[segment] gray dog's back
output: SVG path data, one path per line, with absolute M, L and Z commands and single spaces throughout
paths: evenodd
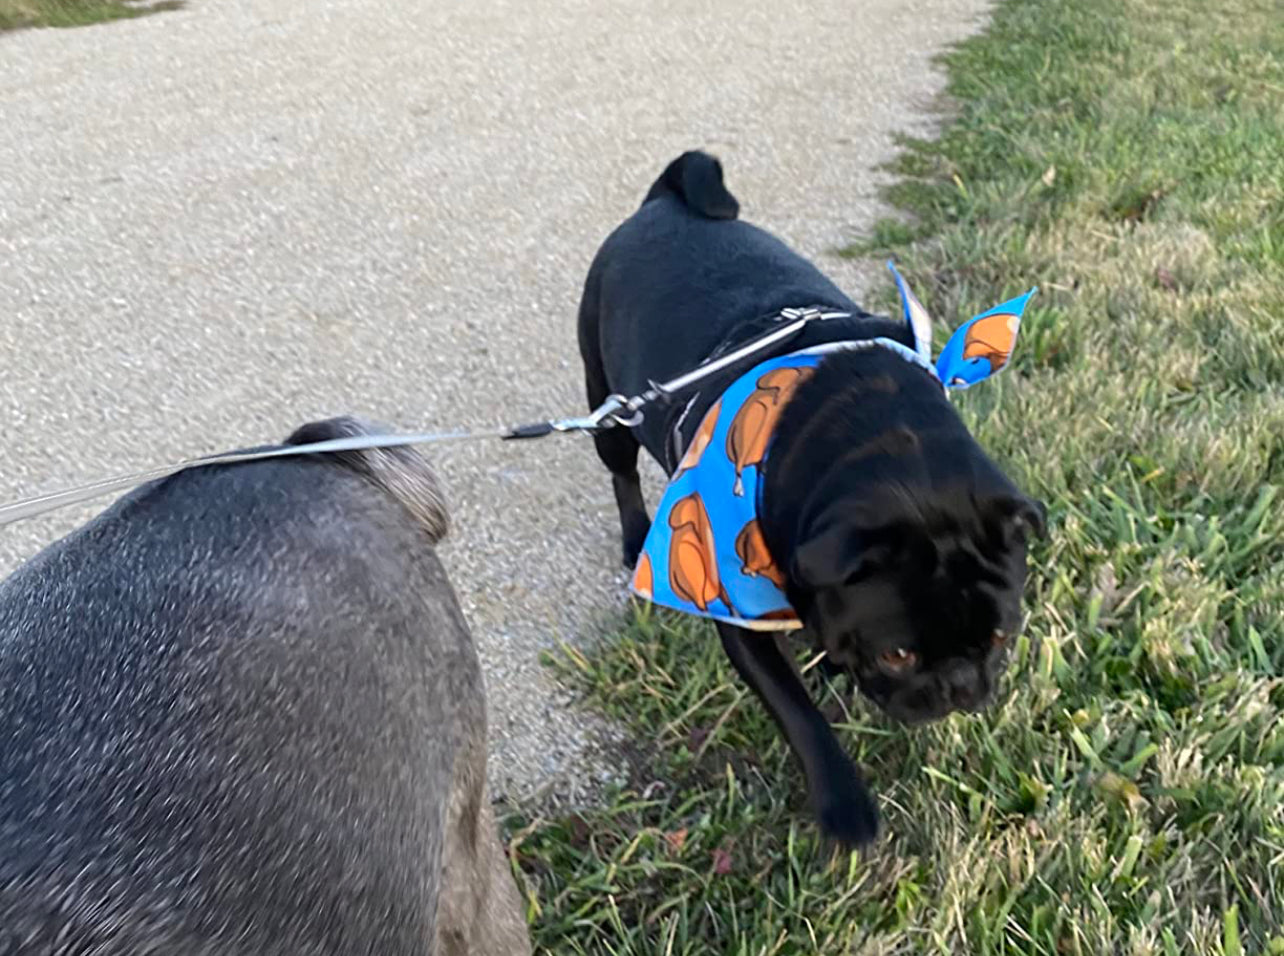
M 191 470 L 138 491 L 16 572 L 0 591 L 0 953 L 122 954 L 407 954 L 488 951 L 485 934 L 517 929 L 516 901 L 490 819 L 485 787 L 485 703 L 476 652 L 432 543 L 445 531 L 445 513 L 426 465 L 411 452 L 374 452 Z M 352 422 L 335 421 L 302 429 L 291 441 L 318 440 L 356 431 Z

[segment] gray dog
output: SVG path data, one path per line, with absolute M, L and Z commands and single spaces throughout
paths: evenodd
M 446 530 L 446 512 L 424 461 L 409 451 L 374 451 L 194 469 L 139 489 L 0 583 L 0 955 L 265 956 L 272 954 L 516 954 L 530 951 L 518 896 L 497 836 L 486 793 L 486 706 L 476 650 L 433 546 Z M 287 440 L 297 445 L 363 432 L 356 422 L 344 419 L 306 425 Z

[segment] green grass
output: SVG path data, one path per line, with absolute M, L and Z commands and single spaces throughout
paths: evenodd
M 176 9 L 182 6 L 181 0 L 163 0 L 157 3 L 144 3 L 137 0 L 0 0 L 0 31 L 32 27 L 72 27 L 112 20 L 137 17 L 164 10 Z
M 620 721 L 636 743 L 633 778 L 593 809 L 556 821 L 512 816 L 514 865 L 526 887 L 538 948 L 556 954 L 1223 954 L 1284 954 L 1284 264 L 1284 11 L 1275 0 L 1003 0 L 989 29 L 947 57 L 956 116 L 937 141 L 906 141 L 890 197 L 907 216 L 881 225 L 851 256 L 893 255 L 943 327 L 1038 283 L 1042 289 L 1026 318 L 1014 368 L 957 403 L 981 442 L 1051 508 L 1051 537 L 1034 554 L 1027 630 L 1019 640 L 1003 703 L 988 713 L 911 731 L 891 725 L 858 702 L 843 722 L 843 742 L 867 769 L 885 815 L 886 835 L 864 858 L 823 848 L 802 802 L 800 775 L 759 706 L 743 692 L 708 627 L 645 612 L 591 651 L 566 650 L 553 664 L 596 707 Z

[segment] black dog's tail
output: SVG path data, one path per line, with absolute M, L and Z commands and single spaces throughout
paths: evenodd
M 643 204 L 661 196 L 671 195 L 682 200 L 690 210 L 706 218 L 731 220 L 738 217 L 739 203 L 724 186 L 722 165 L 717 158 L 700 151 L 687 151 L 670 163 L 648 192 Z

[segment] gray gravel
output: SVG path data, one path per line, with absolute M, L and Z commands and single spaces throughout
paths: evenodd
M 182 11 L 70 31 L 24 31 L 0 39 L 0 501 L 177 457 L 281 438 L 302 421 L 349 411 L 414 430 L 511 423 L 583 410 L 573 322 L 582 278 L 599 241 L 636 204 L 665 162 L 697 145 L 719 153 L 745 214 L 819 258 L 855 235 L 877 215 L 875 166 L 890 155 L 893 132 L 923 130 L 925 109 L 942 82 L 930 55 L 981 25 L 986 0 L 655 0 L 430 0 L 196 0 Z M 508 792 L 574 794 L 604 766 L 593 721 L 568 707 L 537 663 L 541 648 L 590 634 L 620 612 L 625 596 L 610 487 L 585 438 L 563 437 L 525 445 L 486 444 L 432 454 L 451 492 L 456 529 L 445 555 L 482 650 L 491 701 L 495 784 Z M 0 573 L 94 513 L 82 508 L 0 531 Z M 849 289 L 861 284 L 855 266 L 830 257 L 825 267 Z

